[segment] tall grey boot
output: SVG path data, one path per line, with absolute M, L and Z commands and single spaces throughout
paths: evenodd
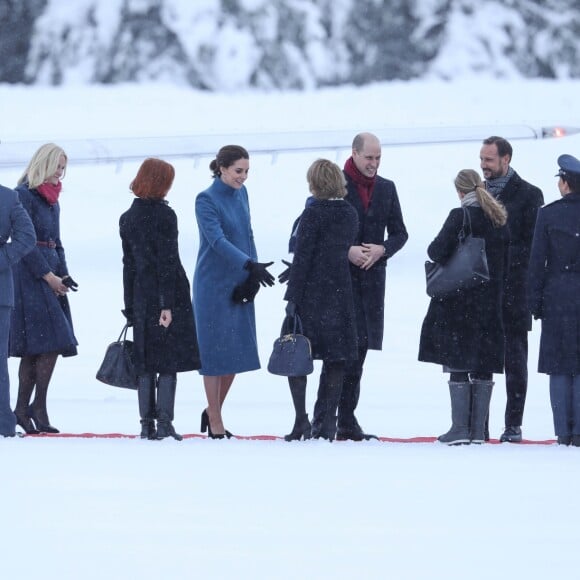
M 141 423 L 141 429 L 140 438 L 152 440 L 156 439 L 155 418 L 155 398 L 156 382 L 155 375 L 151 374 L 147 374 L 138 376 L 138 400 Z
M 489 414 L 489 410 L 494 382 L 490 380 L 472 380 L 472 396 L 471 419 L 471 442 L 475 444 L 481 444 L 485 442 L 485 431 L 486 421 Z
M 470 436 L 469 423 L 471 406 L 472 390 L 470 382 L 462 382 L 448 381 L 449 386 L 451 403 L 452 426 L 450 430 L 437 438 L 441 442 L 449 445 L 470 444 Z
M 174 410 L 176 387 L 177 379 L 175 374 L 160 374 L 158 378 L 157 385 L 158 390 L 157 397 L 157 439 L 163 439 L 170 436 L 179 441 L 184 438 L 176 432 L 172 424 L 174 416 Z
M 316 437 L 326 439 L 331 442 L 335 439 L 337 430 L 337 412 L 341 394 L 344 375 L 344 366 L 340 363 L 327 363 L 326 390 L 326 409 L 320 430 Z

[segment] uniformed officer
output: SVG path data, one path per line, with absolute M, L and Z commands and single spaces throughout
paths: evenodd
M 560 168 L 558 186 L 562 198 L 539 209 L 532 246 L 528 276 L 528 292 L 530 309 L 534 317 L 542 320 L 538 371 L 550 375 L 550 396 L 555 432 L 559 444 L 580 446 L 580 302 L 578 298 L 580 294 L 580 161 L 571 155 L 561 155 L 557 161 Z

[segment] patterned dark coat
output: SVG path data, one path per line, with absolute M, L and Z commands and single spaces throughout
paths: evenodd
M 302 214 L 296 237 L 296 245 L 285 300 L 294 302 L 303 324 L 304 334 L 311 340 L 314 358 L 332 361 L 356 358 L 358 349 L 352 289 L 347 250 L 353 245 L 357 230 L 357 216 L 352 207 L 343 200 L 315 200 Z
M 509 231 L 507 226 L 496 228 L 479 207 L 468 207 L 471 219 L 473 236 L 485 238 L 490 281 L 474 289 L 463 291 L 444 299 L 431 299 L 427 314 L 422 325 L 419 352 L 419 360 L 447 366 L 457 370 L 483 372 L 502 373 L 504 362 L 504 345 L 502 315 L 502 298 L 508 262 Z M 463 222 L 463 210 L 459 208 L 452 210 L 438 235 L 428 248 L 428 255 L 434 262 L 445 263 L 457 246 L 457 238 Z
M 401 209 L 394 182 L 377 176 L 370 204 L 366 214 L 355 185 L 345 172 L 347 183 L 347 195 L 345 199 L 353 206 L 358 215 L 359 225 L 354 245 L 365 243 L 381 244 L 386 248 L 385 256 L 379 260 L 367 271 L 350 264 L 356 314 L 358 335 L 363 344 L 368 342 L 368 349 L 381 350 L 384 330 L 384 309 L 387 261 L 404 246 L 408 238 L 408 234 L 404 224 Z M 383 239 L 387 230 L 387 240 Z
M 580 192 L 569 194 L 539 210 L 533 242 L 529 268 L 529 291 L 530 309 L 536 318 L 542 318 L 542 326 L 538 367 L 538 371 L 547 374 L 580 374 Z
M 30 189 L 23 184 L 16 187 L 21 203 L 28 213 L 35 228 L 36 240 L 44 245 L 38 245 L 13 267 L 14 289 L 14 309 L 12 313 L 9 351 L 11 356 L 20 356 L 57 352 L 65 356 L 73 356 L 77 354 L 77 341 L 74 334 L 70 309 L 67 296 L 56 296 L 42 277 L 51 271 L 57 276 L 62 277 L 69 274 L 60 235 L 60 203 L 51 205 L 34 189 Z
M 133 332 L 135 364 L 138 374 L 153 373 L 173 373 L 200 369 L 200 362 L 193 311 L 190 299 L 190 286 L 179 256 L 177 219 L 173 210 L 162 200 L 149 200 L 136 198 L 129 210 L 120 217 L 119 225 L 123 251 L 123 280 L 125 309 L 131 313 L 134 323 Z M 168 328 L 158 325 L 161 309 L 171 309 L 172 321 Z
M 515 172 L 496 199 L 503 203 L 508 213 L 508 226 L 510 230 L 509 271 L 505 290 L 503 310 L 503 319 L 506 330 L 510 328 L 516 331 L 531 330 L 531 316 L 527 307 L 527 276 L 529 259 L 537 212 L 544 202 L 542 191 L 524 180 Z

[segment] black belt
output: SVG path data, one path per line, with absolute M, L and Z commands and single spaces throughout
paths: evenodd
M 49 249 L 54 249 L 56 248 L 56 244 L 54 241 L 50 240 L 48 241 L 37 241 L 36 244 L 37 246 L 46 247 L 51 248 Z

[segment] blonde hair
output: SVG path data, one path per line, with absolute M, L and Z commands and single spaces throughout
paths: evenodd
M 485 188 L 478 172 L 471 169 L 464 169 L 459 172 L 454 180 L 454 184 L 457 190 L 464 195 L 473 191 L 475 191 L 477 199 L 483 211 L 496 227 L 505 225 L 507 218 L 507 212 L 504 206 L 493 197 Z
M 45 182 L 56 173 L 61 155 L 68 161 L 67 155 L 62 148 L 53 143 L 48 143 L 43 145 L 35 152 L 26 169 L 18 181 L 18 185 L 27 182 L 29 187 L 32 189 L 36 188 Z M 63 172 L 62 178 L 64 178 L 65 172 Z
M 332 162 L 326 159 L 317 159 L 309 168 L 307 172 L 307 179 L 311 193 L 313 194 L 315 198 L 323 200 L 333 198 L 343 198 L 347 195 L 346 186 L 346 181 L 343 173 L 339 166 Z

